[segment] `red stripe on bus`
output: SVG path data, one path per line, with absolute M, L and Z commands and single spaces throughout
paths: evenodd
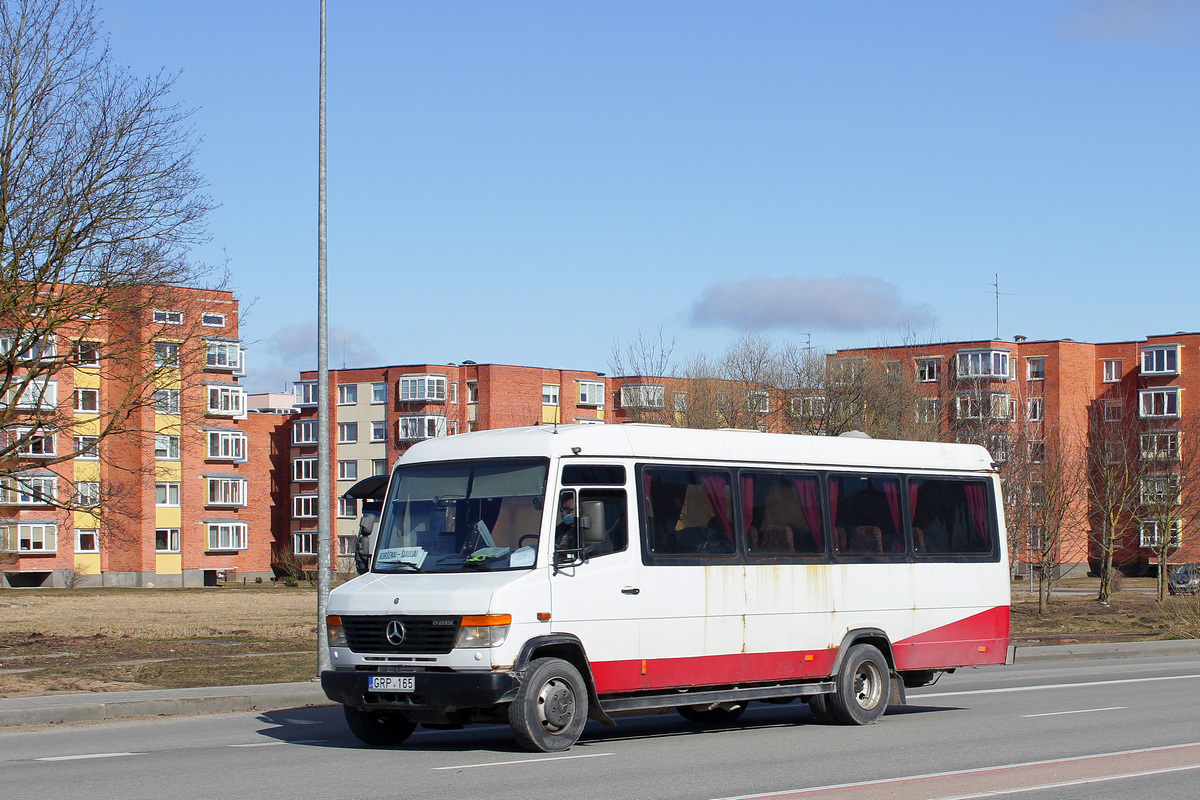
M 831 675 L 838 648 L 831 647 L 819 650 L 732 654 L 679 658 L 594 662 L 591 666 L 598 693 L 602 694 L 735 683 L 821 678 Z M 1001 606 L 892 644 L 897 668 L 904 670 L 933 669 L 1003 663 L 1006 657 L 1009 625 L 1009 607 Z

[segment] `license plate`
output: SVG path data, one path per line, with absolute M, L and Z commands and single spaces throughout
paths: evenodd
M 368 689 L 372 691 L 385 692 L 415 692 L 415 676 L 399 676 L 377 675 L 369 677 Z

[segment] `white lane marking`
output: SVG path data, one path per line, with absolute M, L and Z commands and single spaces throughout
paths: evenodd
M 101 753 L 72 755 L 34 758 L 33 761 L 66 761 L 109 758 L 142 755 L 145 753 L 125 752 L 115 752 L 111 753 Z
M 917 699 L 960 696 L 969 695 L 1003 693 L 1099 686 L 1190 679 L 1200 679 L 1200 673 L 1189 675 L 1167 676 L 1127 679 L 1118 679 L 1099 681 L 1011 687 L 922 694 L 910 694 L 910 698 Z
M 614 753 L 596 753 L 590 754 L 550 757 L 483 763 L 449 766 L 431 768 L 435 771 L 457 770 L 486 767 L 507 766 L 512 765 L 589 758 L 612 756 Z
M 274 746 L 279 746 L 285 743 L 281 741 L 273 741 L 271 742 L 248 743 L 240 744 L 233 744 L 227 746 L 229 747 L 248 748 Z
M 932 800 L 975 800 L 1002 795 L 1057 789 L 1090 784 L 1200 769 L 1200 764 L 1193 764 L 1105 776 L 1078 779 L 1038 785 L 989 790 L 984 792 L 972 794 L 940 797 Z
M 1035 714 L 1020 715 L 1023 718 L 1031 718 L 1055 716 L 1098 712 L 1118 710 L 1123 710 L 1128 707 L 1105 707 L 1101 708 L 1097 708 L 1073 710 L 1054 712 L 1050 712 Z
M 984 772 L 1007 771 L 1030 767 L 1035 767 L 1113 757 L 1144 754 L 1195 747 L 1200 747 L 1200 742 L 1192 742 L 1179 744 L 1084 755 L 1009 764 L 1004 764 L 940 772 L 901 776 L 884 779 L 863 781 L 788 790 L 782 790 L 755 794 L 731 796 L 712 800 L 767 800 L 771 798 L 789 798 L 798 797 L 836 790 L 874 786 L 883 786 L 928 779 L 961 776 Z

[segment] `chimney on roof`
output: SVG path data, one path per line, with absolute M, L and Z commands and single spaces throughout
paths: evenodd
M 1026 337 L 1022 335 L 1014 335 L 1014 342 L 1020 344 L 1018 343 L 1023 343 L 1026 341 Z

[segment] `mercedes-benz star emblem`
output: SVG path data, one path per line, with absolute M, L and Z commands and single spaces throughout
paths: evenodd
M 392 620 L 388 622 L 386 629 L 386 638 L 389 643 L 394 646 L 398 646 L 403 643 L 406 635 L 406 631 L 404 625 L 398 620 Z

